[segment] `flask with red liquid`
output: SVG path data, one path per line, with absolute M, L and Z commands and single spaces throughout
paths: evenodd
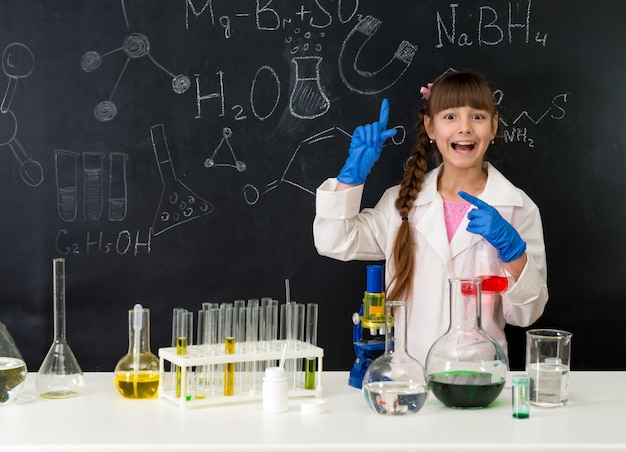
M 495 294 L 505 292 L 508 287 L 508 279 L 504 274 L 501 263 L 497 256 L 497 251 L 489 244 L 485 240 L 481 240 L 474 244 L 468 253 L 464 263 L 461 276 L 465 277 L 470 276 L 482 279 L 482 294 Z M 469 295 L 472 288 L 466 284 L 462 287 L 462 291 L 465 295 Z

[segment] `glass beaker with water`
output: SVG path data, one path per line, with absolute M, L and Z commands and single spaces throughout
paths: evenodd
M 53 270 L 54 286 L 53 290 L 54 304 L 54 340 L 37 374 L 36 385 L 37 390 L 42 397 L 55 399 L 77 396 L 84 386 L 84 377 L 81 369 L 66 339 L 65 294 L 65 258 L 54 258 L 53 263 Z
M 128 353 L 121 358 L 117 364 L 114 371 L 115 385 L 122 396 L 133 399 L 143 399 L 156 397 L 158 393 L 159 379 L 159 359 L 150 351 L 150 326 L 149 322 L 150 312 L 148 308 L 144 308 L 141 304 L 136 304 L 128 313 L 129 342 Z
M 526 371 L 530 377 L 530 404 L 545 407 L 555 407 L 568 405 L 568 394 L 570 367 L 572 333 L 563 330 L 547 329 L 531 329 L 526 332 Z
M 27 373 L 26 364 L 13 339 L 4 324 L 0 321 L 0 407 L 9 405 L 15 402 L 23 388 Z
M 450 324 L 447 332 L 432 345 L 427 356 L 426 368 L 430 381 L 430 386 L 435 396 L 447 406 L 457 408 L 478 408 L 487 406 L 494 401 L 503 390 L 508 370 L 508 364 L 506 356 L 500 345 L 483 330 L 481 323 L 481 290 L 482 280 L 478 278 L 455 279 L 449 279 L 450 301 Z
M 387 415 L 397 415 L 416 414 L 424 405 L 428 396 L 429 387 L 424 367 L 415 359 L 408 354 L 406 340 L 406 303 L 401 301 L 388 301 L 384 302 L 385 312 L 385 352 L 371 363 L 363 379 L 362 391 L 370 407 L 377 413 Z

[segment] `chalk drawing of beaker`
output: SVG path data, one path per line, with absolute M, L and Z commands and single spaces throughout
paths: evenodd
M 295 84 L 290 97 L 289 107 L 293 116 L 302 119 L 314 119 L 326 113 L 330 107 L 330 101 L 323 91 L 320 80 L 319 67 L 323 58 L 316 56 L 307 56 L 305 57 L 296 57 L 291 60 L 295 66 Z

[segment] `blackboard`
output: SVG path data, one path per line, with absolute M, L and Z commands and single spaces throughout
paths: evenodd
M 67 258 L 67 338 L 84 370 L 110 371 L 127 350 L 127 309 L 139 302 L 151 309 L 153 351 L 170 343 L 172 308 L 198 309 L 203 301 L 221 302 L 268 296 L 285 302 L 285 280 L 289 278 L 292 301 L 320 303 L 320 344 L 325 350 L 325 369 L 349 369 L 353 361 L 351 313 L 358 310 L 365 285 L 365 262 L 342 263 L 316 255 L 312 237 L 316 185 L 335 175 L 343 164 L 352 129 L 376 118 L 382 98 L 391 100 L 390 123 L 401 132 L 387 145 L 366 185 L 363 206 L 372 206 L 385 188 L 398 182 L 414 139 L 413 125 L 420 102 L 419 88 L 446 70 L 471 68 L 482 72 L 492 81 L 502 120 L 495 165 L 535 200 L 542 212 L 548 258 L 550 301 L 538 325 L 572 330 L 574 369 L 625 369 L 626 267 L 626 150 L 625 29 L 626 5 L 621 1 L 574 2 L 567 0 L 378 1 L 370 0 L 162 0 L 3 0 L 0 4 L 0 48 L 3 52 L 1 80 L 6 87 L 0 117 L 0 318 L 11 331 L 31 370 L 37 370 L 52 340 L 52 258 Z M 512 369 L 523 365 L 524 328 L 508 328 Z

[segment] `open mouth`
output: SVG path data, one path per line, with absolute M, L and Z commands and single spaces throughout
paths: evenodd
M 472 151 L 475 147 L 475 142 L 471 142 L 467 141 L 469 142 L 456 142 L 452 143 L 452 148 L 456 151 L 467 151 L 465 152 Z

